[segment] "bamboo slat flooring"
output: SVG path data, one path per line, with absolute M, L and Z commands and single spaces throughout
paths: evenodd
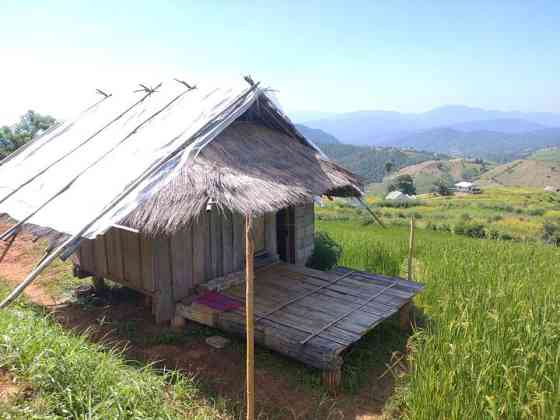
M 325 272 L 283 263 L 277 263 L 256 270 L 254 303 L 255 315 L 255 338 L 258 343 L 316 368 L 332 370 L 340 366 L 342 362 L 341 355 L 345 350 L 378 324 L 395 314 L 423 289 L 422 284 L 398 278 L 357 271 L 342 267 L 332 272 Z M 221 312 L 180 302 L 177 306 L 178 315 L 214 326 L 229 332 L 244 334 L 244 305 L 235 311 Z M 223 293 L 244 303 L 244 290 L 242 286 L 226 289 Z

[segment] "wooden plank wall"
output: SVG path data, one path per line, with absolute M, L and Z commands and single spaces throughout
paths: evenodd
M 153 309 L 157 323 L 170 320 L 174 314 L 173 278 L 172 276 L 173 265 L 170 238 L 166 237 L 153 239 L 153 270 L 156 289 L 156 293 L 153 305 Z
M 180 230 L 170 237 L 156 238 L 148 238 L 140 234 L 121 229 L 113 228 L 93 241 L 83 240 L 79 251 L 80 267 L 86 272 L 115 281 L 123 285 L 154 296 L 154 312 L 157 321 L 164 321 L 172 318 L 174 303 L 190 295 L 198 284 L 234 272 L 243 270 L 245 254 L 245 237 L 244 216 L 214 209 L 199 216 L 192 225 Z M 277 255 L 276 214 L 265 214 L 265 239 L 267 252 Z
M 208 237 L 209 233 L 208 220 L 209 218 L 207 213 L 202 213 L 195 221 L 192 226 L 193 260 L 193 287 L 205 280 L 207 269 L 206 256 L 209 251 L 209 244 Z
M 313 202 L 302 206 L 295 207 L 295 264 L 301 266 L 305 265 L 308 259 L 313 252 L 314 242 L 315 219 L 314 206 Z
M 143 292 L 152 293 L 155 289 L 153 272 L 152 249 L 151 241 L 136 233 L 121 229 L 111 228 L 106 234 L 100 235 L 94 240 L 83 240 L 80 246 L 79 253 L 80 266 L 82 270 L 96 276 L 103 277 Z

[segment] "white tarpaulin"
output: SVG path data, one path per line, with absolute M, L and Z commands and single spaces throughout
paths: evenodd
M 237 82 L 225 87 L 199 85 L 196 89 L 190 90 L 175 81 L 166 82 L 152 94 L 141 92 L 108 97 L 82 113 L 79 117 L 52 130 L 0 165 L 0 211 L 19 221 L 50 228 L 60 232 L 92 239 L 118 222 L 161 188 L 175 169 L 180 167 L 200 149 L 249 108 L 263 91 L 241 79 Z

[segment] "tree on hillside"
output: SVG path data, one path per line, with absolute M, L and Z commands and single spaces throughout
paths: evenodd
M 56 120 L 52 116 L 40 114 L 32 110 L 30 110 L 25 113 L 15 125 L 11 127 L 7 126 L 0 127 L 0 156 L 4 157 L 29 141 L 35 136 L 46 130 L 55 124 Z
M 443 179 L 440 178 L 434 182 L 433 186 L 431 191 L 441 196 L 449 196 L 453 194 L 449 184 Z
M 393 168 L 393 162 L 389 161 L 386 161 L 384 165 L 384 168 L 385 174 L 390 174 L 392 172 Z
M 412 195 L 416 194 L 416 188 L 413 179 L 410 175 L 406 174 L 405 175 L 401 175 L 392 180 L 392 181 L 388 186 L 388 192 L 396 191 L 400 191 L 405 194 Z

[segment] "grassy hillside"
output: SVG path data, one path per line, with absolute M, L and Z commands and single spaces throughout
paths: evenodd
M 380 148 L 356 146 L 345 144 L 321 144 L 321 149 L 331 158 L 349 170 L 365 178 L 367 182 L 380 182 L 385 175 L 385 163 L 390 161 L 393 165 L 393 170 L 397 170 L 405 166 L 411 165 L 440 157 L 445 158 L 448 156 L 412 150 L 404 150 L 393 148 Z
M 495 164 L 489 162 L 460 159 L 450 159 L 448 160 L 431 160 L 408 166 L 402 168 L 393 174 L 384 178 L 382 183 L 373 184 L 369 186 L 369 191 L 378 195 L 383 195 L 387 192 L 387 187 L 393 178 L 400 175 L 412 175 L 418 194 L 421 194 L 430 192 L 435 182 L 441 180 L 450 186 L 462 180 L 475 180 L 482 174 L 495 166 Z
M 408 373 L 401 377 L 401 390 L 394 398 L 395 416 L 407 419 L 493 419 L 558 418 L 560 414 L 560 335 L 556 333 L 560 324 L 560 283 L 556 280 L 560 267 L 560 249 L 551 246 L 471 239 L 444 233 L 418 230 L 414 277 L 426 285 L 425 291 L 415 300 L 418 328 L 409 343 Z M 352 267 L 393 274 L 403 266 L 407 256 L 408 233 L 406 228 L 383 229 L 375 226 L 357 226 L 355 222 L 319 221 L 318 228 L 329 233 L 343 248 L 341 263 Z
M 479 177 L 482 173 L 486 172 L 489 168 L 495 166 L 492 164 L 478 161 L 474 161 L 462 159 L 453 159 L 445 161 L 429 161 L 414 165 L 402 168 L 397 175 L 409 174 L 413 177 L 417 190 L 419 194 L 430 192 L 435 182 L 441 180 L 451 185 L 463 180 L 473 180 Z
M 483 186 L 502 186 L 513 187 L 518 186 L 536 188 L 542 188 L 548 185 L 560 187 L 560 161 L 546 160 L 518 160 L 513 162 L 498 166 L 492 170 L 487 172 L 480 177 L 479 183 Z
M 412 214 L 417 218 L 417 225 L 421 228 L 507 240 L 530 241 L 542 241 L 545 224 L 560 225 L 560 194 L 548 193 L 538 189 L 501 187 L 484 189 L 481 195 L 458 195 L 447 197 L 441 197 L 430 194 L 420 195 L 415 202 L 402 207 L 373 196 L 368 196 L 367 201 L 387 225 L 407 225 Z M 365 211 L 350 205 L 346 201 L 337 200 L 328 203 L 322 208 L 317 209 L 317 217 L 322 220 L 361 220 L 367 223 L 371 218 Z
M 549 147 L 551 148 L 546 148 L 538 150 L 530 155 L 527 159 L 534 160 L 538 160 L 553 161 L 560 162 L 560 148 L 556 147 Z

